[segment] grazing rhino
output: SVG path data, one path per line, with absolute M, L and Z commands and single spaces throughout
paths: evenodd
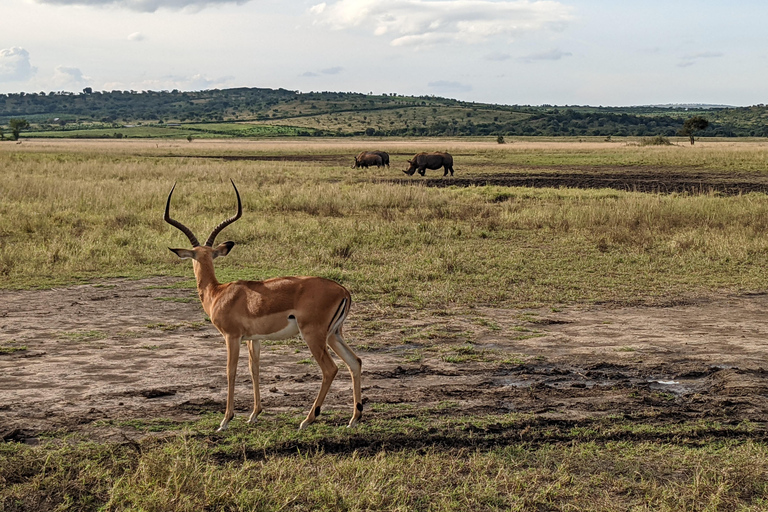
M 352 168 L 358 168 L 363 167 L 367 168 L 374 165 L 380 168 L 384 163 L 382 157 L 377 152 L 373 152 L 363 151 L 355 157 L 355 162 Z
M 413 175 L 417 169 L 421 176 L 425 176 L 425 169 L 435 169 L 444 168 L 444 176 L 447 176 L 449 171 L 452 177 L 454 173 L 453 164 L 453 159 L 450 154 L 442 152 L 435 152 L 429 153 L 423 152 L 414 156 L 414 158 L 408 161 L 410 167 L 403 172 L 408 175 Z
M 386 166 L 388 169 L 390 165 L 390 158 L 388 153 L 383 151 L 372 151 L 369 153 L 373 153 L 379 155 L 382 159 L 382 165 Z

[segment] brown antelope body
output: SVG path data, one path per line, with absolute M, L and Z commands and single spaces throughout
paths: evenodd
M 338 370 L 328 351 L 328 346 L 345 362 L 352 376 L 354 404 L 353 415 L 348 426 L 354 426 L 362 416 L 361 383 L 361 362 L 342 338 L 342 326 L 351 306 L 351 297 L 347 289 L 335 282 L 324 278 L 305 276 L 281 277 L 260 281 L 236 281 L 222 284 L 216 279 L 213 263 L 215 258 L 227 255 L 235 244 L 229 241 L 213 247 L 216 235 L 225 227 L 240 218 L 242 209 L 239 193 L 235 187 L 238 204 L 237 214 L 218 225 L 202 247 L 188 228 L 168 216 L 173 187 L 167 201 L 164 220 L 182 231 L 189 239 L 193 249 L 169 249 L 180 257 L 192 259 L 198 292 L 203 308 L 213 324 L 224 337 L 227 349 L 227 375 L 228 385 L 225 417 L 218 428 L 223 431 L 234 416 L 234 388 L 241 341 L 247 341 L 250 371 L 253 383 L 254 405 L 248 423 L 254 422 L 262 410 L 259 389 L 259 368 L 260 340 L 281 340 L 300 334 L 306 343 L 322 371 L 322 383 L 318 396 L 300 428 L 304 428 L 316 419 L 332 382 Z

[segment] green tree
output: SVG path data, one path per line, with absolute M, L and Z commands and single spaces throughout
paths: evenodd
M 13 140 L 18 140 L 20 135 L 21 130 L 29 128 L 29 123 L 24 119 L 15 118 L 9 120 L 9 126 L 12 132 Z
M 687 136 L 689 137 L 691 145 L 694 145 L 695 140 L 694 137 L 697 132 L 705 130 L 709 125 L 709 121 L 701 116 L 695 116 L 690 118 L 685 121 L 683 127 L 680 131 L 680 135 Z

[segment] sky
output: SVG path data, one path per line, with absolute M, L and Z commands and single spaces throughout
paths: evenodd
M 694 103 L 744 106 L 767 103 L 768 84 L 768 2 L 753 0 L 727 2 L 706 0 L 647 0 L 640 2 L 597 0 L 23 0 L 3 0 L 0 9 L 0 93 L 99 90 L 196 90 L 238 87 L 282 88 L 304 92 L 327 91 L 439 96 L 486 103 L 617 106 Z

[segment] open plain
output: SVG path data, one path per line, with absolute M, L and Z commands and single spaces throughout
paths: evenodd
M 694 146 L 644 147 L 632 141 L 547 141 L 373 140 L 342 141 L 24 141 L 22 145 L 0 144 L 0 437 L 0 510 L 50 509 L 255 510 L 765 510 L 768 506 L 768 319 L 768 237 L 768 143 L 705 141 Z M 226 434 L 213 432 L 224 411 L 226 355 L 223 342 L 198 304 L 190 262 L 177 260 L 166 248 L 187 246 L 182 237 L 161 220 L 165 196 L 175 181 L 174 216 L 201 234 L 232 213 L 235 204 L 227 178 L 234 179 L 243 196 L 245 216 L 218 237 L 237 242 L 231 254 L 215 262 L 220 281 L 294 274 L 322 275 L 348 286 L 355 301 L 344 333 L 363 363 L 364 423 L 347 431 L 350 377 L 340 370 L 317 425 L 295 432 L 320 386 L 320 373 L 300 339 L 263 343 L 261 364 L 262 415 L 256 425 L 244 424 L 252 403 L 246 357 L 241 357 L 236 399 L 238 417 Z M 455 156 L 455 178 L 404 176 L 405 160 L 421 150 L 447 150 Z M 392 169 L 349 169 L 361 149 L 384 149 L 392 156 Z

